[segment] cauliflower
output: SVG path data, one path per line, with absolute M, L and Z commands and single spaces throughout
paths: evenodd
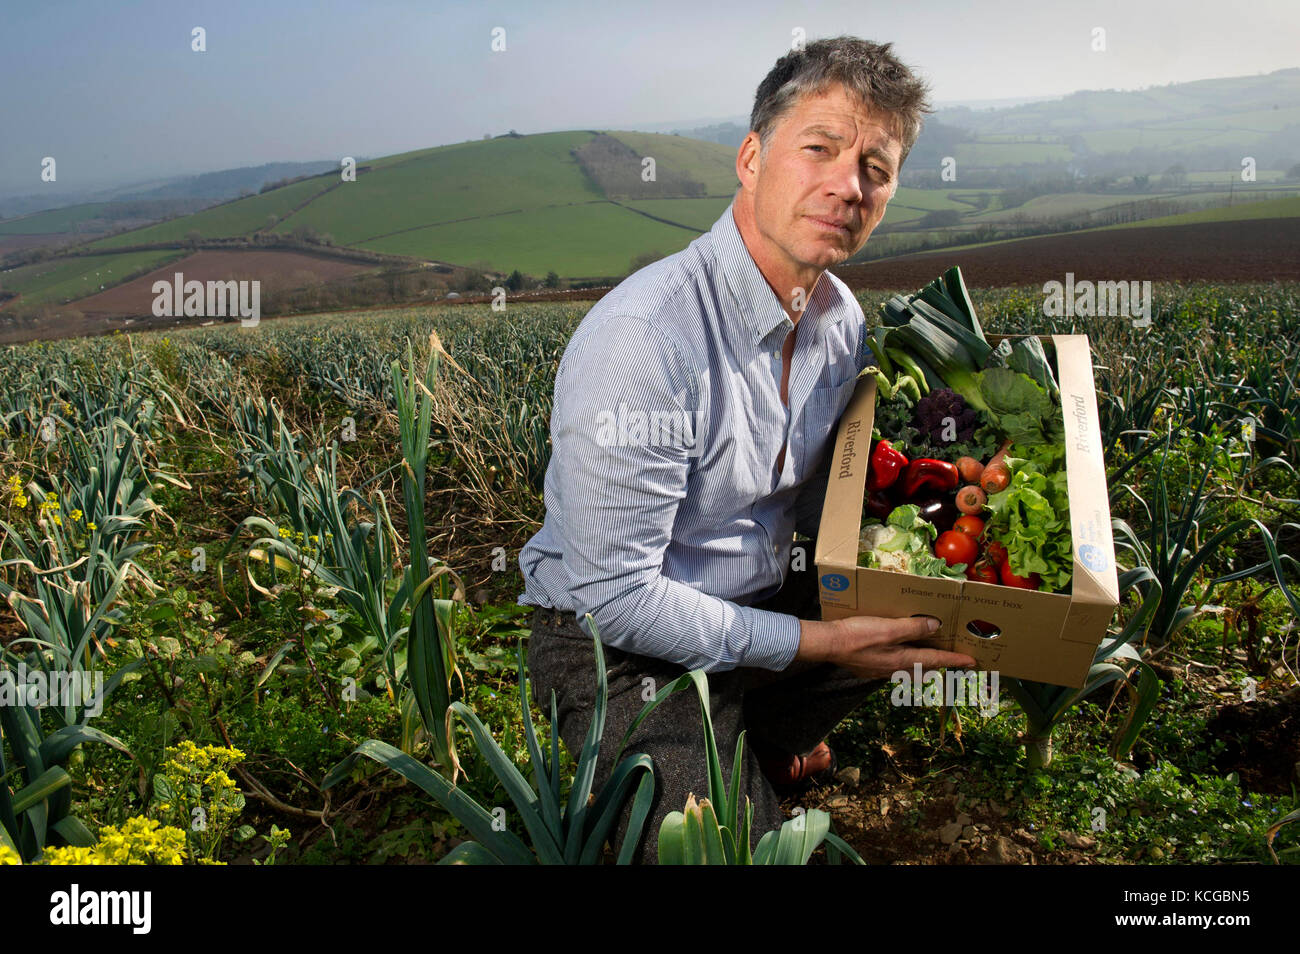
M 909 504 L 894 508 L 885 524 L 874 523 L 861 527 L 859 541 L 859 565 L 869 568 L 922 576 L 947 577 L 953 579 L 964 579 L 965 563 L 950 567 L 945 561 L 934 556 L 930 548 L 937 535 L 937 529 L 930 523 L 921 518 L 919 506 Z

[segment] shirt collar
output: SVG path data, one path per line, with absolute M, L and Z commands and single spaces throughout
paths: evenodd
M 735 197 L 711 229 L 716 257 L 726 284 L 751 334 L 752 343 L 756 347 L 778 327 L 791 324 L 776 295 L 756 264 L 736 225 L 733 212 Z M 828 314 L 834 314 L 832 321 L 840 321 L 846 315 L 841 309 L 829 309 L 833 292 L 831 281 L 823 276 L 817 283 L 803 320 L 811 316 L 819 326 Z

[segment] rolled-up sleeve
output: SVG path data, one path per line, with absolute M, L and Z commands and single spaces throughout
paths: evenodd
M 664 553 L 670 543 L 679 505 L 687 492 L 695 443 L 705 437 L 695 432 L 700 395 L 697 374 L 671 336 L 642 318 L 616 315 L 598 323 L 569 346 L 559 369 L 552 420 L 553 460 L 564 501 L 563 562 L 579 619 L 590 612 L 604 643 L 629 652 L 665 659 L 689 667 L 721 672 L 741 665 L 780 670 L 792 662 L 799 644 L 799 621 L 794 617 L 735 604 L 663 575 Z

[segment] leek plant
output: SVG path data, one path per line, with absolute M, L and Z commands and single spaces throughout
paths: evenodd
M 630 797 L 629 827 L 620 846 L 614 846 L 618 865 L 632 862 L 654 798 L 653 760 L 643 753 L 619 758 L 636 728 L 657 706 L 674 693 L 693 687 L 699 692 L 705 732 L 711 801 L 688 799 L 686 812 L 671 812 L 661 826 L 658 845 L 661 863 L 804 864 L 823 842 L 833 862 L 843 854 L 863 864 L 851 847 L 829 831 L 829 815 L 815 809 L 764 835 L 751 855 L 749 842 L 753 810 L 747 799 L 743 818 L 739 812 L 739 774 L 743 753 L 743 733 L 739 743 L 730 796 L 725 788 L 709 711 L 707 679 L 702 669 L 683 675 L 648 702 L 626 733 L 614 757 L 616 765 L 598 795 L 592 789 L 606 719 L 608 688 L 603 648 L 595 622 L 587 615 L 595 652 L 597 687 L 591 720 L 565 800 L 560 778 L 557 697 L 551 693 L 549 750 L 540 746 L 530 713 L 522 642 L 517 652 L 521 714 L 534 779 L 530 783 L 498 745 L 474 711 L 462 702 L 451 703 L 450 710 L 470 731 L 474 743 L 513 802 L 533 847 L 502 826 L 492 813 L 442 775 L 385 742 L 369 739 L 330 771 L 321 786 L 328 789 L 348 776 L 363 755 L 393 770 L 422 789 L 463 823 L 474 839 L 457 846 L 440 863 L 497 864 L 598 864 Z M 722 805 L 723 821 L 719 823 L 713 804 Z
M 46 732 L 42 718 L 43 708 L 21 703 L 0 705 L 0 843 L 14 850 L 26 864 L 34 861 L 50 843 L 85 847 L 95 845 L 96 839 L 83 822 L 72 813 L 71 777 L 64 767 L 72 754 L 83 742 L 99 742 L 130 754 L 121 741 L 81 722 L 65 724 Z M 7 742 L 18 764 L 13 766 L 6 765 L 4 749 Z M 21 770 L 27 783 L 17 788 L 16 775 Z M 120 673 L 114 676 L 113 685 L 120 679 Z
M 407 343 L 407 373 L 403 375 L 398 361 L 392 361 L 391 373 L 398 414 L 403 460 L 403 492 L 408 530 L 409 558 L 403 587 L 410 595 L 410 620 L 407 647 L 407 675 L 437 762 L 447 767 L 451 757 L 451 675 L 455 668 L 451 623 L 454 601 L 434 598 L 431 585 L 444 574 L 445 568 L 433 570 L 427 542 L 424 507 L 431 420 L 431 405 L 442 346 L 436 335 L 431 333 L 429 351 L 422 379 L 416 373 L 411 345 Z
M 1164 441 L 1164 450 L 1154 476 L 1154 505 L 1149 505 L 1132 486 L 1122 487 L 1143 506 L 1147 516 L 1145 533 L 1140 534 L 1121 518 L 1113 521 L 1117 545 L 1133 552 L 1138 565 L 1148 567 L 1161 584 L 1161 602 L 1151 625 L 1151 640 L 1157 645 L 1166 645 L 1198 612 L 1217 585 L 1271 570 L 1282 592 L 1296 613 L 1300 615 L 1300 600 L 1287 584 L 1286 567 L 1298 568 L 1297 561 L 1288 554 L 1279 554 L 1272 532 L 1257 518 L 1244 518 L 1232 521 L 1198 544 L 1200 525 L 1206 514 L 1206 484 L 1216 465 L 1216 454 L 1209 454 L 1194 490 L 1190 486 L 1180 510 L 1173 509 L 1165 476 L 1171 450 L 1172 434 Z M 1194 605 L 1184 605 L 1184 599 L 1198 571 L 1223 545 L 1253 529 L 1259 532 L 1268 556 L 1264 562 L 1211 579 L 1201 591 Z M 1300 531 L 1300 525 L 1288 523 L 1279 527 L 1279 531 Z
M 836 864 L 844 854 L 858 864 L 866 864 L 851 846 L 830 831 L 830 815 L 816 808 L 783 823 L 780 829 L 765 833 L 751 853 L 753 806 L 746 796 L 743 813 L 740 806 L 741 771 L 744 764 L 744 730 L 738 736 L 729 791 L 725 783 L 711 718 L 707 676 L 703 670 L 692 670 L 662 689 L 650 700 L 630 726 L 618 751 L 622 750 L 638 726 L 659 704 L 678 691 L 694 687 L 699 698 L 704 732 L 709 796 L 699 801 L 690 793 L 684 811 L 670 812 L 661 823 L 658 846 L 660 864 L 804 865 L 823 842 L 827 845 L 829 861 Z M 589 614 L 586 621 L 595 629 Z
M 465 826 L 474 839 L 458 845 L 439 863 L 494 864 L 597 864 L 603 860 L 603 851 L 629 797 L 633 797 L 629 829 L 616 857 L 620 865 L 631 861 L 648 816 L 654 783 L 651 759 L 645 755 L 629 755 L 619 762 L 601 791 L 593 799 L 592 786 L 605 723 L 608 690 L 603 650 L 598 635 L 595 639 L 597 690 L 592 718 L 565 801 L 562 795 L 556 695 L 551 693 L 549 749 L 543 751 L 531 718 L 522 644 L 517 651 L 520 703 L 525 737 L 533 768 L 533 781 L 529 782 L 504 752 L 472 709 L 460 701 L 452 703 L 449 711 L 465 723 L 476 746 L 512 800 L 533 847 L 501 824 L 499 818 L 446 778 L 387 743 L 374 739 L 364 742 L 325 777 L 321 788 L 329 788 L 348 776 L 362 755 L 395 771 L 430 795 Z M 442 726 L 425 723 L 431 735 Z
M 104 645 L 119 617 L 118 598 L 130 575 L 141 572 L 131 558 L 140 545 L 129 539 L 136 518 L 130 513 L 100 513 L 105 526 L 91 529 L 62 509 L 53 490 L 42 502 L 41 517 L 34 526 L 18 528 L 0 520 L 5 559 L 0 560 L 0 592 L 27 633 L 6 646 L 0 665 L 8 693 L 24 687 L 12 674 L 15 662 L 40 676 L 48 697 L 43 700 L 5 698 L 0 704 L 0 842 L 15 850 L 26 863 L 35 859 L 49 843 L 90 846 L 96 840 L 72 811 L 70 777 L 64 766 L 81 743 L 95 741 L 126 751 L 120 741 L 86 724 L 102 711 L 103 702 L 141 661 L 122 666 L 104 683 L 100 665 Z M 76 498 L 90 505 L 121 503 L 119 494 L 96 497 L 88 494 Z M 3 753 L 6 741 L 18 765 L 8 766 Z M 19 771 L 27 782 L 18 788 Z
M 1137 610 L 1115 637 L 1101 640 L 1083 687 L 1077 689 L 1004 676 L 1004 681 L 1026 716 L 1027 729 L 1021 740 L 1025 748 L 1028 767 L 1032 769 L 1046 768 L 1053 759 L 1052 733 L 1073 706 L 1105 685 L 1121 680 L 1130 693 L 1131 703 L 1128 717 L 1112 743 L 1112 758 L 1121 759 L 1128 753 L 1158 700 L 1161 681 L 1145 661 L 1135 641 L 1145 635 L 1160 603 L 1162 588 L 1159 580 L 1147 567 L 1137 567 L 1119 575 L 1120 598 L 1131 589 L 1141 588 L 1143 600 Z
M 277 407 L 252 400 L 240 411 L 246 440 L 261 448 L 250 457 L 250 469 L 278 510 L 296 528 L 303 542 L 287 539 L 272 522 L 257 515 L 242 520 L 216 561 L 218 587 L 225 596 L 225 561 L 242 531 L 260 532 L 246 553 L 245 578 L 250 588 L 270 594 L 252 578 L 248 561 L 267 563 L 274 577 L 278 568 L 295 568 L 336 589 L 350 612 L 350 628 L 362 647 L 376 645 L 383 650 L 386 685 L 392 699 L 405 677 L 439 765 L 450 765 L 448 706 L 451 700 L 451 677 L 456 670 L 451 617 L 462 590 L 457 574 L 429 557 L 423 506 L 429 442 L 431 397 L 436 378 L 439 348 L 435 337 L 423 374 L 417 377 L 409 344 L 407 374 L 393 361 L 390 370 L 397 401 L 403 458 L 400 462 L 409 538 L 408 562 L 404 573 L 397 569 L 396 535 L 382 493 L 373 504 L 354 489 L 340 490 L 337 483 L 338 443 L 309 454 L 302 453 Z M 274 657 L 261 678 L 267 679 L 291 644 L 285 645 Z M 406 750 L 414 745 L 414 733 L 404 732 Z M 405 659 L 400 647 L 405 636 Z
M 242 443 L 240 473 L 251 480 L 255 494 L 269 510 L 290 523 L 294 530 L 308 537 L 322 533 L 317 508 L 313 506 L 319 495 L 313 482 L 314 470 L 324 452 L 323 447 L 310 452 L 300 449 L 298 439 L 290 429 L 275 401 L 267 402 L 259 395 L 245 399 L 237 408 L 234 418 Z

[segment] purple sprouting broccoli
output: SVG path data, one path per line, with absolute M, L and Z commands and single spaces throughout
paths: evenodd
M 924 438 L 928 439 L 929 443 L 938 448 L 950 447 L 955 444 L 966 444 L 972 441 L 975 430 L 981 423 L 978 412 L 966 404 L 962 397 L 951 389 L 943 388 L 931 392 L 918 402 L 913 417 L 913 424 Z

